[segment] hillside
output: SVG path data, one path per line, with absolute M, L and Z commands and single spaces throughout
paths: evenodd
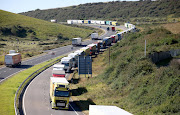
M 105 3 L 100 2 L 98 3 L 93 3 L 81 4 L 77 6 L 73 6 L 64 8 L 57 8 L 53 9 L 43 10 L 38 9 L 34 11 L 25 12 L 20 14 L 22 14 L 28 16 L 45 20 L 49 21 L 52 19 L 57 19 L 59 23 L 60 22 L 65 21 L 68 19 L 98 19 L 124 21 L 129 21 L 131 17 L 133 21 L 161 21 L 168 21 L 167 16 L 176 18 L 180 16 L 180 6 L 179 8 L 180 1 L 178 0 L 163 0 L 159 1 L 154 1 L 150 2 L 146 1 L 139 2 L 141 1 L 122 1 L 124 2 L 117 1 Z M 145 18 L 140 18 L 138 17 L 147 17 Z M 147 18 L 149 17 L 155 17 L 153 18 Z
M 3 60 L 4 60 L 3 54 L 9 53 L 8 52 L 8 51 L 13 49 L 22 53 L 23 58 L 27 57 L 31 57 L 35 55 L 39 54 L 43 52 L 43 50 L 46 50 L 59 47 L 65 45 L 69 44 L 71 43 L 71 39 L 75 37 L 80 37 L 84 39 L 88 38 L 91 33 L 98 30 L 88 27 L 79 26 L 75 27 L 67 26 L 38 19 L 18 14 L 16 14 L 0 10 L 0 65 L 3 64 Z
M 93 58 L 93 78 L 85 78 L 82 76 L 78 83 L 73 84 L 71 87 L 73 90 L 73 99 L 81 108 L 86 113 L 88 113 L 89 106 L 90 104 L 105 105 L 112 105 L 117 106 L 130 112 L 136 115 L 159 115 L 163 114 L 170 115 L 178 115 L 180 112 L 180 72 L 180 61 L 179 63 L 175 60 L 167 60 L 160 64 L 158 63 L 153 63 L 149 57 L 149 55 L 155 52 L 159 52 L 168 51 L 174 49 L 180 49 L 180 34 L 174 34 L 165 28 L 163 27 L 171 27 L 170 31 L 173 31 L 172 23 L 167 25 L 160 25 L 154 28 L 152 25 L 143 31 L 135 33 L 130 33 L 124 37 L 121 41 L 111 47 L 110 54 L 110 66 L 109 63 L 109 52 L 107 49 L 104 53 L 100 53 L 97 58 Z M 144 44 L 145 38 L 147 41 L 147 57 L 144 56 Z M 180 22 L 175 24 L 180 25 Z M 76 77 L 78 78 L 78 74 Z
M 19 37 L 29 37 L 27 36 L 31 33 L 35 36 L 40 39 L 45 39 L 53 37 L 56 37 L 57 39 L 58 34 L 61 34 L 63 39 L 64 38 L 70 39 L 74 37 L 80 37 L 85 38 L 93 31 L 91 30 L 86 29 L 71 27 L 54 23 L 52 23 L 45 21 L 33 18 L 32 18 L 25 16 L 17 14 L 15 14 L 8 12 L 0 10 L 0 20 L 1 34 L 4 35 L 8 34 L 8 32 L 6 33 L 4 32 L 5 28 L 13 28 L 18 30 L 18 28 L 20 28 L 24 29 L 24 30 L 27 35 L 25 36 L 16 36 Z M 11 33 L 13 31 L 12 29 Z M 13 32 L 12 34 L 14 35 Z

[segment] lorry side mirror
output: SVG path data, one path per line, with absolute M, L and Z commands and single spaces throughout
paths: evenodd
M 72 92 L 70 92 L 70 96 L 72 96 Z

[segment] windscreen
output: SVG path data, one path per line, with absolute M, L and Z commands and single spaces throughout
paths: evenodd
M 63 91 L 55 90 L 54 96 L 59 97 L 69 97 L 70 96 L 69 91 Z
M 65 66 L 69 66 L 69 63 L 61 63 L 64 64 Z

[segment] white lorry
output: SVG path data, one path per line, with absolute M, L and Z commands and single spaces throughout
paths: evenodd
M 73 53 L 78 53 L 79 57 L 80 56 L 84 55 L 84 51 L 80 50 L 77 50 Z
M 61 64 L 57 64 L 53 65 L 53 68 L 52 73 L 53 77 L 65 77 L 65 70 L 64 69 L 65 65 Z
M 15 53 L 15 51 L 14 50 L 10 50 L 9 53 L 11 54 L 6 54 L 4 60 L 6 67 L 13 67 L 17 65 L 21 65 L 21 54 L 19 53 Z
M 80 38 L 72 38 L 72 45 L 75 46 L 82 45 L 82 39 Z
M 71 53 L 67 56 L 70 57 L 71 57 L 73 61 L 72 67 L 77 67 L 78 63 L 78 55 L 80 54 L 76 53 Z
M 67 72 L 71 72 L 69 71 L 71 70 L 73 61 L 71 57 L 63 57 L 61 60 L 61 64 L 65 65 L 64 66 L 64 70 Z
M 89 105 L 89 115 L 134 115 L 116 106 L 112 106 L 100 105 Z
M 98 38 L 98 33 L 92 33 L 91 36 L 92 41 L 93 40 L 97 40 Z

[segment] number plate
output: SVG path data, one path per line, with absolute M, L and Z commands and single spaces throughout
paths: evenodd
M 57 106 L 65 106 L 65 103 L 57 103 Z

